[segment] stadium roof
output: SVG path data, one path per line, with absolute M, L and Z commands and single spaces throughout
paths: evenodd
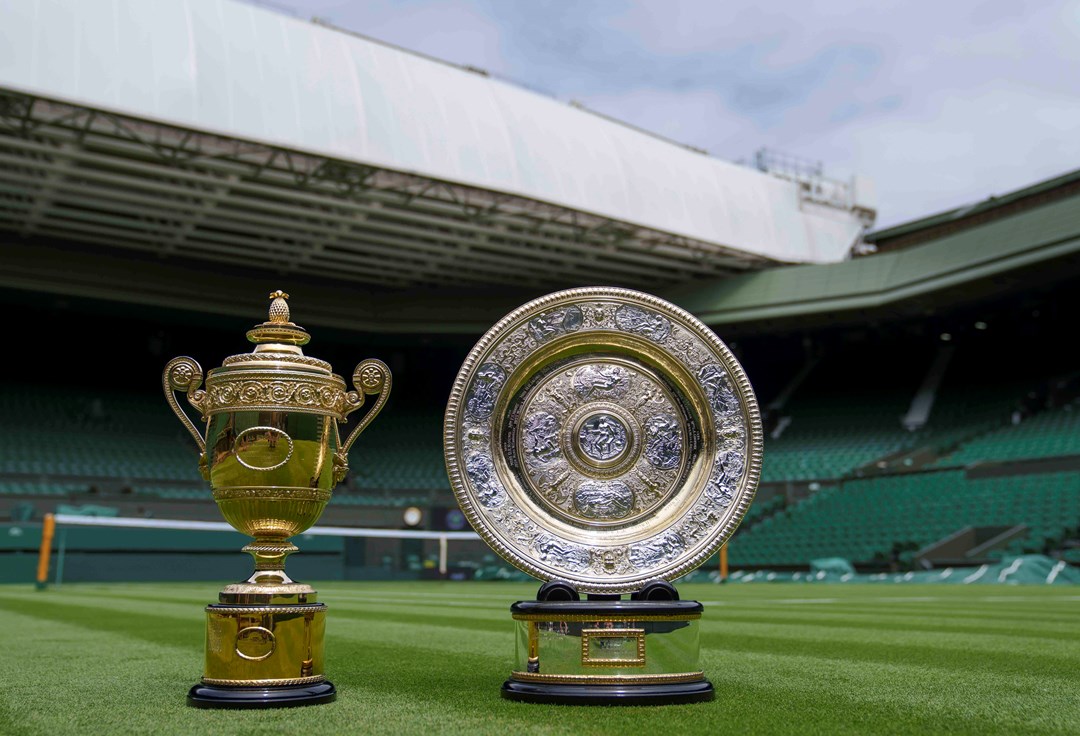
M 0 0 L 0 229 L 26 240 L 95 246 L 106 255 L 126 258 L 138 253 L 167 262 L 186 259 L 225 268 L 302 277 L 373 289 L 517 287 L 533 291 L 597 282 L 651 288 L 701 278 L 715 279 L 777 263 L 832 262 L 845 258 L 859 237 L 866 212 L 852 201 L 827 207 L 803 184 L 735 165 L 485 75 L 312 23 L 227 0 L 31 2 Z
M 993 221 L 1035 206 L 1073 196 L 1080 192 L 1080 168 L 1000 195 L 993 195 L 979 201 L 932 215 L 865 234 L 863 240 L 874 245 L 879 251 L 900 248 L 927 241 L 982 223 Z
M 905 243 L 902 247 L 836 264 L 781 267 L 744 275 L 713 284 L 689 285 L 667 290 L 664 294 L 708 323 L 755 331 L 770 323 L 780 326 L 794 324 L 801 320 L 842 322 L 870 317 L 932 314 L 938 304 L 966 301 L 1075 277 L 1080 270 L 1080 169 L 964 208 L 906 223 L 866 236 L 869 243 L 919 234 L 918 244 Z

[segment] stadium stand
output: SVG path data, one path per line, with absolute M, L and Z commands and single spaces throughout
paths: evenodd
M 1073 455 L 1080 455 L 1080 403 L 1074 402 L 1038 414 L 1012 425 L 1001 428 L 966 443 L 955 452 L 937 461 L 938 466 L 954 466 L 989 460 L 1012 460 Z
M 974 343 L 961 349 L 925 426 L 911 432 L 899 421 L 918 381 L 918 372 L 898 364 L 898 355 L 916 353 L 910 364 L 923 366 L 931 353 L 916 342 L 855 360 L 864 348 L 836 346 L 777 413 L 788 419 L 779 437 L 767 439 L 762 491 L 730 547 L 733 567 L 792 567 L 819 557 L 847 557 L 863 570 L 913 566 L 917 550 L 970 525 L 1025 525 L 1026 533 L 986 553 L 986 560 L 1012 554 L 1049 551 L 1077 556 L 1067 544 L 1079 527 L 1080 472 L 1022 472 L 1000 477 L 969 478 L 965 466 L 1040 458 L 1080 457 L 1080 408 L 1063 393 L 1054 398 L 1062 405 L 1046 407 L 1046 387 L 1065 364 L 1042 361 L 1026 376 L 1011 370 L 986 370 L 974 381 L 976 367 L 986 362 L 986 350 Z M 100 515 L 121 513 L 151 516 L 216 519 L 216 512 L 195 466 L 190 438 L 171 419 L 158 396 L 113 389 L 83 390 L 24 385 L 0 394 L 0 491 L 12 519 L 55 510 Z M 350 479 L 337 489 L 326 517 L 347 523 L 369 523 L 371 512 L 415 505 L 425 509 L 453 506 L 441 458 L 441 411 L 425 406 L 404 404 L 384 414 L 352 450 Z M 479 560 L 474 566 L 477 578 L 506 578 L 497 560 Z M 898 461 L 928 453 L 930 460 L 909 465 Z M 784 381 L 774 378 L 762 382 L 774 392 Z M 27 428 L 25 416 L 45 418 Z M 362 514 L 335 518 L 334 513 Z
M 158 397 L 114 391 L 87 392 L 26 386 L 0 394 L 0 495 L 72 499 L 105 493 L 152 503 L 156 501 L 206 501 L 210 497 L 196 466 L 191 440 L 162 409 Z M 370 431 L 371 441 L 356 444 L 350 458 L 353 471 L 348 483 L 339 487 L 331 503 L 343 506 L 404 506 L 433 503 L 433 490 L 449 491 L 442 465 L 439 412 L 406 411 L 388 414 Z M 46 419 L 32 428 L 25 428 L 19 417 L 40 416 Z M 205 506 L 207 519 L 214 519 L 214 507 Z
M 427 410 L 407 410 L 387 415 L 379 420 L 384 424 L 369 437 L 355 445 L 350 455 L 351 483 L 358 488 L 382 491 L 395 491 L 403 489 L 422 490 L 449 490 L 442 454 L 442 414 L 436 408 Z
M 1012 552 L 1044 552 L 1077 531 L 1076 521 L 1080 516 L 1080 472 L 970 480 L 961 471 L 949 470 L 846 481 L 823 489 L 789 509 L 757 523 L 738 535 L 738 543 L 732 545 L 731 564 L 763 567 L 792 565 L 791 561 L 840 556 L 859 564 L 884 563 L 901 550 L 908 554 L 901 562 L 910 562 L 915 551 L 967 526 L 1028 524 L 1030 536 L 1009 546 Z
M 852 396 L 850 392 L 838 394 L 813 393 L 807 399 L 793 403 L 789 411 L 792 422 L 778 439 L 766 439 L 766 450 L 768 460 L 763 469 L 763 482 L 790 480 L 819 480 L 843 477 L 855 469 L 892 453 L 909 448 L 916 442 L 916 437 L 899 427 L 898 418 L 903 409 L 904 395 L 865 391 L 859 396 Z
M 852 389 L 854 376 L 843 371 L 843 355 L 836 370 L 824 361 L 820 380 L 808 382 L 783 411 L 792 420 L 780 438 L 768 440 L 763 489 L 774 490 L 753 505 L 731 549 L 733 566 L 788 566 L 823 556 L 843 556 L 864 567 L 911 563 L 914 551 L 968 525 L 1025 524 L 1030 532 L 989 556 L 1056 549 L 1077 530 L 1080 473 L 1070 472 L 971 479 L 958 467 L 982 461 L 1080 455 L 1076 402 L 1038 412 L 1013 426 L 1010 413 L 1027 384 L 1015 381 L 983 386 L 947 385 L 927 426 L 912 433 L 899 425 L 906 394 L 900 387 Z M 189 439 L 160 408 L 157 397 L 103 391 L 92 394 L 28 386 L 0 397 L 0 496 L 40 501 L 39 510 L 71 510 L 93 499 L 95 508 L 83 513 L 108 513 L 109 498 L 137 499 L 153 516 L 155 504 L 186 503 L 202 518 L 216 518 L 209 496 L 195 469 Z M 404 407 L 381 418 L 366 441 L 357 444 L 351 457 L 352 475 L 331 500 L 332 508 L 394 508 L 450 504 L 440 448 L 441 414 L 428 409 Z M 958 449 L 928 465 L 933 471 L 858 478 L 884 459 L 920 446 L 950 447 L 965 439 Z M 824 486 L 804 500 L 776 489 L 813 480 Z M 51 418 L 31 431 L 21 427 L 17 418 L 30 412 Z M 482 576 L 496 576 L 489 561 Z
M 863 351 L 832 349 L 803 386 L 769 420 L 780 436 L 767 438 L 762 495 L 772 492 L 783 498 L 771 512 L 748 517 L 729 547 L 733 567 L 803 568 L 815 558 L 846 557 L 863 570 L 908 569 L 919 566 L 919 553 L 966 529 L 1022 528 L 972 559 L 985 562 L 1023 553 L 1045 553 L 1064 560 L 1080 559 L 1080 423 L 1075 358 L 1060 346 L 1076 311 L 1076 298 L 1045 288 L 1049 276 L 1017 271 L 1014 283 L 1029 279 L 1029 292 L 965 306 L 929 304 L 910 332 L 924 335 L 922 340 L 867 343 Z M 867 236 L 881 252 L 932 255 L 939 246 L 953 250 L 1024 238 L 1045 228 L 1032 242 L 1075 242 L 1080 233 L 1075 197 L 1080 191 L 1076 172 L 993 200 Z M 908 431 L 899 422 L 935 342 L 957 348 L 923 425 Z M 782 296 L 785 283 L 782 272 L 754 277 L 758 285 Z M 834 283 L 823 274 L 802 291 L 823 296 L 825 284 L 848 283 L 838 273 Z M 879 268 L 893 278 L 903 270 L 899 261 Z M 755 298 L 745 287 L 732 300 Z M 1008 282 L 999 280 L 986 288 L 992 292 Z M 845 372 L 845 361 L 859 367 Z
M 968 366 L 960 359 L 937 395 L 928 423 L 916 429 L 906 429 L 899 422 L 918 380 L 906 374 L 896 375 L 877 385 L 865 385 L 863 375 L 871 367 L 879 371 L 888 370 L 887 362 L 863 359 L 855 363 L 847 354 L 821 363 L 814 372 L 823 374 L 822 380 L 808 382 L 780 413 L 786 421 L 780 437 L 766 437 L 767 460 L 763 470 L 763 482 L 829 480 L 844 478 L 860 468 L 871 468 L 884 459 L 904 458 L 921 448 L 945 455 L 962 443 L 996 429 L 1006 433 L 1014 411 L 1028 391 L 1039 384 L 1038 378 L 1022 379 L 1005 375 L 992 375 L 988 382 L 972 383 L 971 373 L 984 358 L 978 351 Z M 1075 447 L 1062 438 L 1060 451 L 1040 454 L 1077 454 Z M 943 458 L 934 461 L 941 467 L 968 462 Z M 975 448 L 972 459 L 984 459 L 985 450 Z M 1061 426 L 1061 437 L 1069 436 L 1069 426 Z
M 102 479 L 141 479 L 201 482 L 201 478 L 180 445 L 175 431 L 147 397 L 120 392 L 81 392 L 68 389 L 22 387 L 17 391 L 5 391 L 0 397 L 0 423 L 4 429 L 0 458 L 0 474 L 35 474 Z M 25 417 L 41 418 L 31 426 L 25 426 Z

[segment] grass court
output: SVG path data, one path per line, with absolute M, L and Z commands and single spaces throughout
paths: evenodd
M 340 692 L 335 704 L 281 710 L 218 711 L 187 708 L 184 696 L 202 672 L 205 603 L 215 600 L 219 584 L 70 584 L 38 593 L 29 585 L 0 585 L 0 733 L 10 735 L 107 734 L 413 734 L 471 733 L 522 736 L 529 734 L 770 734 L 1077 733 L 1080 729 L 1080 591 L 1070 587 L 996 586 L 689 584 L 680 587 L 683 598 L 703 600 L 702 665 L 717 689 L 717 700 L 706 704 L 644 708 L 538 706 L 501 700 L 498 689 L 510 668 L 514 642 L 508 608 L 512 601 L 534 597 L 536 584 L 411 582 L 407 583 L 328 582 L 315 585 L 329 609 L 326 641 L 328 674 Z

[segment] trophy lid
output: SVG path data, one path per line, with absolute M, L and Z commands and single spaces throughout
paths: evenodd
M 299 346 L 307 344 L 310 340 L 310 336 L 304 328 L 290 321 L 290 311 L 287 301 L 290 295 L 281 290 L 277 290 L 268 295 L 272 301 L 269 310 L 268 320 L 247 332 L 247 338 L 252 342 L 260 345 L 274 343 L 281 343 Z
M 231 356 L 225 359 L 221 368 L 214 370 L 211 374 L 248 369 L 266 370 L 275 368 L 316 373 L 322 375 L 332 375 L 332 369 L 329 363 L 313 357 L 304 355 L 302 347 L 310 341 L 310 334 L 301 326 L 291 321 L 288 303 L 289 295 L 280 289 L 269 294 L 271 302 L 267 321 L 255 326 L 246 333 L 247 339 L 256 345 L 252 352 Z

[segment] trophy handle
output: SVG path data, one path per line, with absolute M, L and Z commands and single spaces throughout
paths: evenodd
M 195 439 L 203 458 L 205 458 L 205 442 L 197 427 L 179 405 L 174 395 L 174 391 L 185 391 L 188 402 L 202 414 L 202 404 L 206 396 L 205 391 L 198 389 L 203 379 L 203 375 L 200 365 L 193 359 L 187 356 L 174 358 L 166 365 L 162 377 L 162 384 L 166 399 L 173 411 Z
M 345 397 L 346 406 L 344 412 L 345 416 L 362 407 L 365 395 L 379 394 L 374 403 L 347 438 L 336 454 L 335 462 L 337 481 L 341 480 L 347 471 L 347 457 L 353 443 L 379 413 L 385 404 L 391 389 L 392 381 L 391 372 L 386 364 L 376 359 L 367 359 L 358 364 L 353 374 L 353 385 L 357 390 L 348 392 Z

